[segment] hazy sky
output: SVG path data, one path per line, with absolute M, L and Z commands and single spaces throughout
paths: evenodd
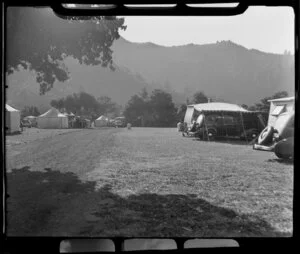
M 132 16 L 125 17 L 126 30 L 120 33 L 125 39 L 135 42 L 152 42 L 161 45 L 170 46 L 187 44 L 191 43 L 198 44 L 215 43 L 216 41 L 229 40 L 242 45 L 249 49 L 254 48 L 262 51 L 282 54 L 284 50 L 288 50 L 294 53 L 294 12 L 292 8 L 288 7 L 249 7 L 245 13 L 237 16 L 221 17 L 150 17 L 144 17 Z

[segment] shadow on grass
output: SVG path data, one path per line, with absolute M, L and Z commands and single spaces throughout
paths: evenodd
M 18 168 L 7 174 L 7 230 L 8 236 L 32 236 L 37 235 L 54 236 L 82 236 L 105 237 L 119 236 L 148 237 L 231 237 L 254 236 L 290 236 L 275 230 L 268 222 L 256 215 L 239 214 L 233 210 L 217 206 L 193 194 L 181 195 L 173 194 L 161 195 L 149 193 L 145 193 L 124 197 L 114 194 L 110 185 L 105 184 L 99 189 L 95 191 L 96 181 L 83 182 L 72 172 L 63 173 L 46 168 L 43 172 L 31 171 L 29 167 Z M 82 216 L 74 217 L 78 209 L 84 211 L 91 211 L 89 217 Z M 70 210 L 70 204 L 77 204 Z
M 279 163 L 287 165 L 292 165 L 294 164 L 294 160 L 290 159 L 282 159 L 277 158 L 273 159 L 268 159 L 267 162 Z
M 13 132 L 8 132 L 4 134 L 7 136 L 15 136 L 23 134 L 22 133 L 22 131 L 17 131 Z
M 251 141 L 247 142 L 244 140 L 237 139 L 215 138 L 211 140 L 207 140 L 195 137 L 191 140 L 196 141 L 208 142 L 221 143 L 233 145 L 245 145 L 249 146 L 251 145 Z

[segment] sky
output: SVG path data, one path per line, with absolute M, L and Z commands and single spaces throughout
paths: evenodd
M 289 50 L 293 55 L 294 51 L 294 10 L 290 7 L 266 7 L 262 6 L 258 7 L 248 7 L 245 13 L 236 16 L 210 17 L 196 17 L 192 16 L 188 17 L 168 17 L 150 16 L 146 17 L 134 16 L 129 16 L 125 17 L 125 25 L 127 25 L 127 29 L 119 34 L 126 39 L 133 42 L 152 42 L 159 45 L 170 46 L 190 44 L 202 44 L 213 43 L 224 40 L 230 40 L 249 49 L 257 49 L 266 52 L 283 54 L 284 50 Z

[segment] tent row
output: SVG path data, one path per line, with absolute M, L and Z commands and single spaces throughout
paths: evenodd
M 80 128 L 91 127 L 91 121 L 87 119 L 83 119 L 76 117 L 73 113 L 67 114 L 69 113 L 62 113 L 57 109 L 52 107 L 46 112 L 37 117 L 33 116 L 28 116 L 24 118 L 24 119 L 34 123 L 35 126 L 42 129 L 54 129 L 75 128 Z M 6 121 L 7 133 L 19 132 L 20 128 L 21 116 L 20 111 L 6 104 Z M 102 115 L 94 121 L 94 127 L 100 127 L 109 126 L 112 120 Z

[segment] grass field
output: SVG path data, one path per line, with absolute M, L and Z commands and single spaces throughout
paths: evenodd
M 28 129 L 20 135 L 8 136 L 6 140 L 7 172 L 7 229 L 9 235 L 74 236 L 101 236 L 172 237 L 176 236 L 197 237 L 288 236 L 292 236 L 293 186 L 293 164 L 281 161 L 272 153 L 253 150 L 249 145 L 199 141 L 193 138 L 184 138 L 173 128 L 134 128 L 132 129 L 105 129 L 59 130 L 46 130 Z

